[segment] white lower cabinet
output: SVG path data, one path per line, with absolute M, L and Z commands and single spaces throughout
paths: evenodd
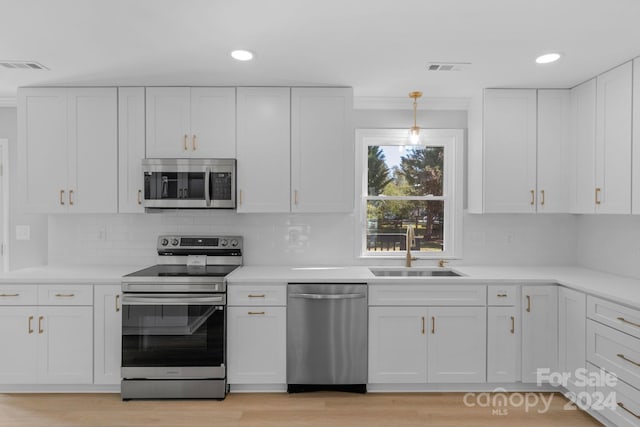
M 558 353 L 559 357 L 558 364 L 559 372 L 569 374 L 566 388 L 577 395 L 586 389 L 578 377 L 586 368 L 586 295 L 580 292 L 561 287 L 558 292 L 558 324 L 559 342 Z
M 538 369 L 553 371 L 557 371 L 558 363 L 558 294 L 557 285 L 531 285 L 522 287 L 522 383 L 536 383 L 538 378 Z
M 499 307 L 487 307 L 487 382 L 492 383 L 508 383 L 518 381 L 520 377 L 519 367 L 521 334 L 519 324 L 518 310 L 516 306 L 503 306 Z
M 94 301 L 94 384 L 120 384 L 121 377 L 120 372 L 122 351 L 122 337 L 121 333 L 122 317 L 121 292 L 121 285 L 101 285 L 95 286 Z
M 36 367 L 38 354 L 37 349 L 37 307 L 10 307 L 2 306 L 0 310 L 0 340 L 3 344 L 3 348 L 0 352 L 0 384 L 16 384 L 35 383 L 37 379 Z

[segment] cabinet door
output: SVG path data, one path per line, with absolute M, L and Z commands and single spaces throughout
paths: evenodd
M 32 384 L 36 382 L 37 330 L 37 307 L 7 307 L 0 307 L 0 340 L 3 344 L 0 353 L 0 384 Z
M 538 90 L 537 161 L 537 213 L 565 213 L 569 211 L 569 179 L 570 149 L 569 133 L 570 123 L 570 90 Z
M 145 211 L 142 204 L 143 174 L 141 163 L 145 156 L 145 88 L 125 87 L 118 89 L 118 124 L 119 136 L 118 140 L 119 154 L 118 170 L 119 174 L 119 194 L 118 213 L 140 213 Z
M 67 211 L 67 173 L 68 169 L 67 146 L 67 93 L 65 88 L 25 88 L 18 91 L 18 147 L 19 183 L 20 189 L 17 193 L 26 212 L 55 213 Z
M 594 78 L 571 89 L 571 124 L 572 128 L 570 174 L 570 209 L 572 213 L 593 213 L 595 209 L 595 190 L 596 186 L 595 169 L 595 137 L 596 115 L 596 79 Z
M 557 371 L 558 361 L 558 332 L 557 287 L 553 285 L 542 285 L 538 286 L 522 286 L 522 293 L 523 302 L 522 309 L 522 383 L 537 383 L 537 369 L 548 369 L 552 372 Z
M 36 327 L 41 326 L 38 331 L 37 366 L 38 384 L 90 384 L 93 380 L 93 307 L 79 307 L 57 306 L 55 307 L 40 307 Z
M 213 158 L 236 158 L 236 95 L 235 88 L 197 87 L 190 90 L 190 135 L 188 156 L 192 157 Z
M 147 87 L 146 92 L 146 154 L 148 158 L 178 158 L 189 157 L 190 153 L 190 87 Z
M 629 62 L 597 77 L 596 152 L 596 191 L 599 192 L 595 210 L 599 213 L 616 213 L 629 214 L 631 210 L 631 133 L 632 111 L 632 63 Z
M 586 369 L 586 294 L 565 288 L 560 288 L 558 292 L 559 304 L 558 310 L 559 352 L 559 362 L 558 367 L 560 372 L 570 374 L 569 381 L 567 388 L 571 391 L 577 394 L 586 390 L 584 386 L 579 387 L 575 385 L 576 377 L 576 371 L 579 369 Z
M 237 119 L 238 123 L 237 156 L 237 179 L 238 197 L 237 212 L 290 212 L 290 88 L 237 88 Z
M 291 181 L 293 193 L 291 199 L 293 212 L 353 212 L 354 184 L 354 132 L 351 120 L 352 108 L 352 88 L 291 88 Z
M 228 307 L 228 384 L 286 384 L 286 307 Z
M 120 378 L 122 338 L 121 331 L 122 318 L 121 305 L 121 285 L 96 285 L 94 293 L 94 384 L 120 384 Z
M 68 199 L 70 212 L 87 213 L 117 213 L 118 172 L 117 157 L 118 143 L 117 88 L 74 88 L 68 90 L 69 125 L 68 132 L 69 143 L 68 148 L 69 170 Z
M 427 309 L 423 307 L 369 307 L 369 372 L 368 377 L 369 383 L 427 383 L 427 340 L 426 335 Z
M 640 214 L 640 58 L 636 58 L 633 63 L 633 98 L 632 102 L 633 108 L 633 120 L 632 127 L 633 131 L 632 140 L 632 148 L 633 160 L 632 171 L 633 175 L 632 182 L 632 188 L 633 192 L 632 199 L 632 214 Z
M 524 213 L 535 212 L 536 194 L 536 89 L 523 90 L 509 89 L 486 89 L 484 103 L 484 205 L 486 213 Z
M 486 307 L 430 307 L 428 311 L 428 320 L 429 324 L 427 353 L 428 357 L 428 382 L 433 383 L 470 383 L 485 382 L 486 378 Z
M 520 325 L 520 321 L 517 315 L 517 307 L 509 306 L 502 307 L 487 307 L 487 382 L 492 383 L 508 383 L 520 380 L 520 344 L 521 340 Z

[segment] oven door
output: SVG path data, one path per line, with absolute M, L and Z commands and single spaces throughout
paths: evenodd
M 128 294 L 122 296 L 122 377 L 126 379 L 141 378 L 151 379 L 182 378 L 225 378 L 225 307 L 226 299 L 224 294 Z

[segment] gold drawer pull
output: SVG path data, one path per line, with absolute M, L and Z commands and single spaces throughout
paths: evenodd
M 192 150 L 195 151 L 197 150 L 197 142 L 196 138 L 197 138 L 195 134 L 193 135 L 192 136 Z
M 527 304 L 526 312 L 531 312 L 531 297 L 528 295 L 526 296 Z
M 425 333 L 425 318 L 423 315 L 421 318 L 422 323 L 422 327 L 421 332 L 423 336 Z
M 54 295 L 56 296 L 54 297 L 73 297 L 76 295 L 72 293 L 70 294 L 64 294 L 58 293 Z
M 629 321 L 622 317 L 617 317 L 617 321 L 618 320 L 625 323 L 629 324 L 633 326 L 638 327 L 640 328 L 640 324 Z
M 511 327 L 510 332 L 511 334 L 515 334 L 515 317 L 513 316 L 510 317 L 511 321 Z
M 60 199 L 59 201 L 60 205 L 64 205 L 65 204 L 64 200 L 65 190 L 60 190 Z
M 506 297 L 508 297 L 508 294 L 507 294 L 501 293 L 503 294 L 497 294 L 497 297 L 501 298 Z
M 617 354 L 618 357 L 626 361 L 635 365 L 636 366 L 640 367 L 640 363 L 634 361 L 628 358 L 622 354 Z
M 186 133 L 184 136 L 183 143 L 184 151 L 187 151 L 188 149 L 188 136 Z
M 34 318 L 34 316 L 29 316 L 28 321 L 28 333 L 31 334 L 34 332 L 32 325 L 32 322 Z
M 544 206 L 545 204 L 545 191 L 543 190 L 541 190 L 541 205 Z
M 2 293 L 4 294 L 0 294 L 0 297 L 17 297 L 21 294 L 17 293 L 10 294 Z
M 263 311 L 259 312 L 248 312 L 248 315 L 263 315 L 266 313 Z
M 38 323 L 38 333 L 41 334 L 45 331 L 44 330 L 42 326 L 42 323 L 44 318 L 43 316 L 39 316 Z
M 115 297 L 115 311 L 118 312 L 120 311 L 121 307 L 119 303 L 120 297 L 120 296 L 118 293 Z
M 249 293 L 248 298 L 264 298 L 267 296 L 264 294 L 250 294 Z
M 69 205 L 74 205 L 73 196 L 74 192 L 73 190 L 69 190 L 68 197 L 69 201 Z
M 432 316 L 432 326 L 431 333 L 434 334 L 435 334 L 435 316 Z
M 633 412 L 624 406 L 624 404 L 620 402 L 617 402 L 617 405 L 624 410 L 633 416 L 638 419 L 640 419 L 640 415 L 638 415 Z
M 137 195 L 137 201 L 138 205 L 142 205 L 142 190 L 138 190 Z
M 535 205 L 535 191 L 533 190 L 530 191 L 531 195 L 531 199 L 530 203 L 532 206 Z
M 600 206 L 601 202 L 599 195 L 600 197 L 601 188 L 596 188 L 595 191 L 595 204 Z

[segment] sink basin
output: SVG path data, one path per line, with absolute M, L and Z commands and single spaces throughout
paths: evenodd
M 383 268 L 370 268 L 370 270 L 375 276 L 382 277 L 458 277 L 462 275 L 450 269 L 435 268 L 431 269 L 413 269 L 407 268 L 403 269 L 399 268 L 391 268 L 387 269 Z

